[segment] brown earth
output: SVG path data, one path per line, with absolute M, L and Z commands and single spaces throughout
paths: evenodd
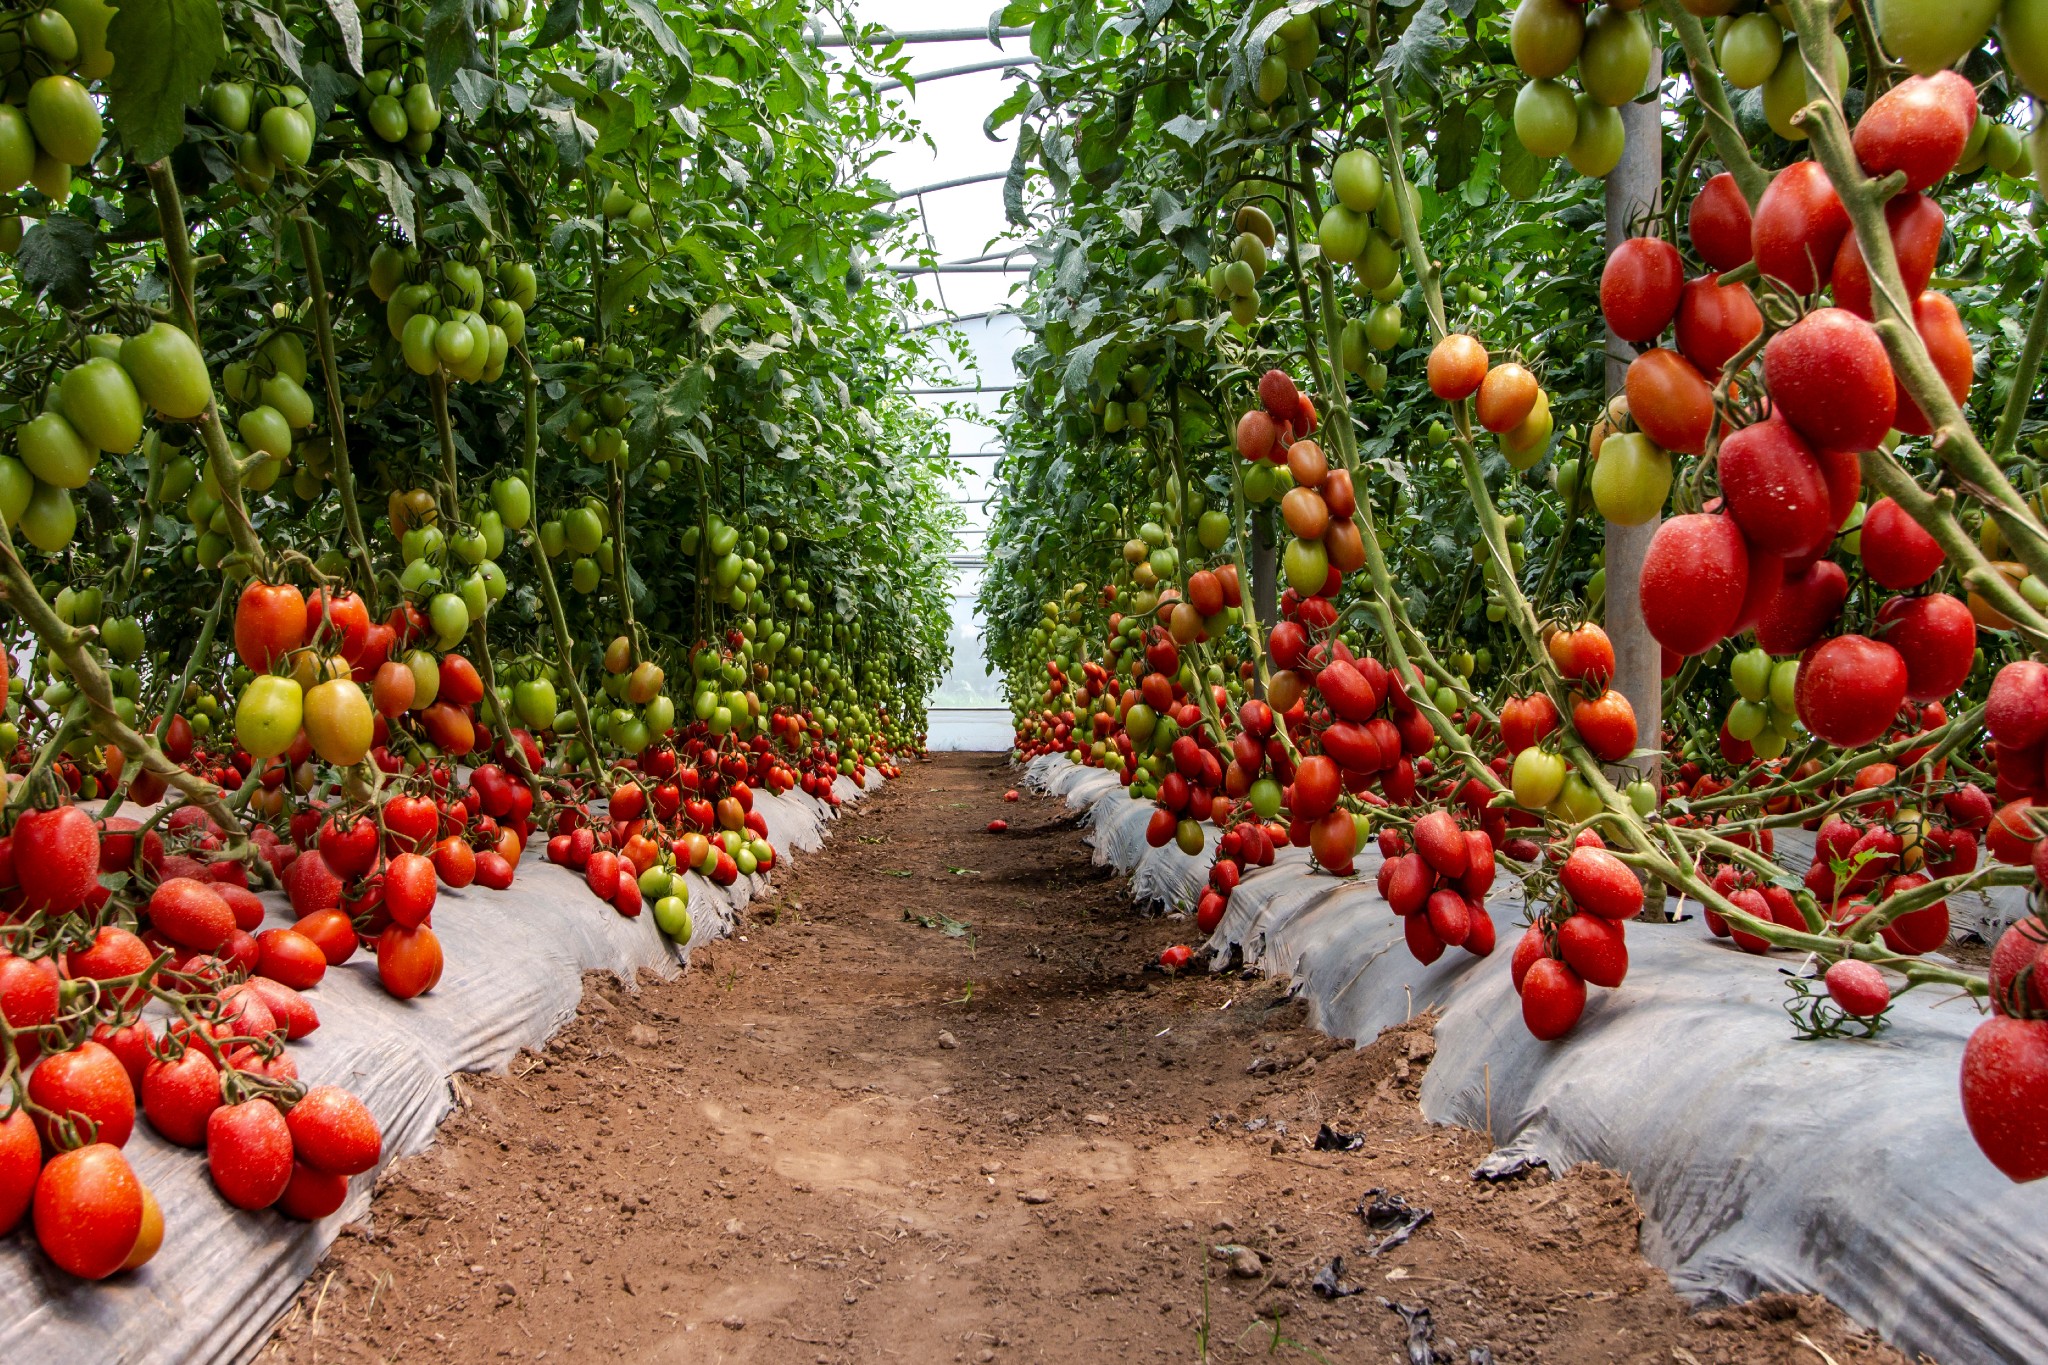
M 1054 800 L 1003 801 L 1016 772 L 991 756 L 945 756 L 920 765 L 835 825 L 826 849 L 787 868 L 741 938 L 699 951 L 685 976 L 632 990 L 593 976 L 576 1022 L 505 1075 L 464 1077 L 438 1144 L 384 1174 L 368 1221 L 349 1228 L 277 1330 L 264 1358 L 331 1362 L 621 1359 L 646 1362 L 1405 1360 L 1434 1361 L 1666 1362 L 1896 1362 L 1903 1359 L 1820 1300 L 1784 1297 L 1692 1315 L 1637 1250 L 1640 1215 L 1625 1179 L 1591 1166 L 1488 1184 L 1471 1178 L 1485 1139 L 1422 1122 L 1415 1095 L 1434 1046 L 1425 1017 L 1356 1050 L 1307 1030 L 1283 983 L 1234 975 L 1168 977 L 1147 966 L 1192 924 L 1138 913 Z M 1377 1198 L 1432 1213 L 1403 1244 L 1385 1246 L 1399 1209 L 1358 1212 Z M 1313 1150 L 1322 1123 L 1365 1138 L 1356 1152 Z M 1322 1298 L 1313 1281 L 1338 1256 L 1346 1297 Z

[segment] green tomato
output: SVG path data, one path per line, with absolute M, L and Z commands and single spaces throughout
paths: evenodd
M 1323 542 L 1305 540 L 1298 538 L 1291 538 L 1282 554 L 1282 567 L 1287 584 L 1305 597 L 1320 593 L 1328 578 L 1329 561 Z
M 1561 755 L 1549 753 L 1533 745 L 1516 755 L 1511 772 L 1511 786 L 1515 800 L 1525 808 L 1539 810 L 1546 808 L 1560 796 L 1567 774 L 1567 763 Z
M 36 139 L 25 115 L 19 107 L 11 104 L 0 104 L 0 192 L 15 190 L 28 182 L 35 169 L 37 153 Z
M 1725 728 L 1732 738 L 1745 742 L 1753 741 L 1764 732 L 1769 719 L 1768 708 L 1759 702 L 1748 700 L 1738 700 L 1731 707 L 1724 721 Z
M 1716 32 L 1716 48 L 1724 79 L 1733 87 L 1744 90 L 1754 89 L 1764 84 L 1778 67 L 1784 47 L 1784 31 L 1768 13 L 1760 11 L 1724 20 Z
M 430 87 L 422 82 L 408 86 L 404 94 L 403 107 L 410 129 L 414 132 L 432 133 L 440 126 L 442 113 Z
M 1639 14 L 1603 5 L 1586 28 L 1584 42 L 1577 58 L 1582 91 L 1600 103 L 1613 108 L 1628 103 L 1642 93 L 1650 71 L 1653 50 L 1649 33 Z
M 1332 174 L 1332 190 L 1339 202 L 1354 213 L 1369 214 L 1377 207 L 1384 189 L 1385 181 L 1382 165 L 1376 154 L 1369 149 L 1353 148 L 1340 154 L 1334 164 Z
M 403 141 L 411 132 L 404 107 L 400 101 L 387 94 L 379 94 L 372 100 L 367 115 L 372 132 L 386 143 L 398 143 Z
M 129 338 L 122 344 L 119 360 L 146 404 L 163 415 L 178 420 L 191 420 L 206 412 L 213 396 L 211 382 L 200 347 L 185 331 L 167 322 L 157 322 L 143 332 Z
M 1529 80 L 1521 89 L 1514 103 L 1513 122 L 1516 137 L 1530 154 L 1545 159 L 1562 156 L 1572 145 L 1578 133 L 1578 113 L 1572 90 L 1557 79 L 1539 79 Z
M 1580 56 L 1586 28 L 1584 7 L 1567 0 L 1521 0 L 1512 17 L 1510 28 L 1510 50 L 1516 64 L 1526 76 L 1537 79 L 1562 76 Z
M 299 683 L 288 677 L 260 674 L 244 688 L 238 700 L 235 713 L 235 736 L 241 747 L 260 763 L 285 752 L 300 730 L 303 713 L 303 693 Z
M 1619 112 L 1582 93 L 1574 97 L 1576 129 L 1572 144 L 1564 151 L 1567 162 L 1582 176 L 1595 179 L 1604 178 L 1618 165 L 1626 145 L 1626 131 Z
M 1769 699 L 1774 709 L 1787 716 L 1796 714 L 1795 701 L 1799 665 L 1797 659 L 1785 659 L 1776 663 L 1772 670 L 1769 687 Z
M 1772 661 L 1770 655 L 1761 648 L 1753 648 L 1735 656 L 1730 671 L 1731 681 L 1742 699 L 1752 702 L 1761 702 L 1768 696 L 1772 677 Z
M 448 592 L 440 592 L 431 599 L 428 606 L 429 623 L 441 648 L 448 649 L 467 634 L 471 619 L 471 613 L 464 597 Z
M 119 362 L 97 356 L 67 371 L 57 390 L 64 414 L 81 436 L 108 454 L 126 454 L 141 442 L 141 397 Z
M 1625 433 L 1609 436 L 1602 446 L 1591 476 L 1591 493 L 1602 516 L 1620 525 L 1641 525 L 1659 513 L 1669 492 L 1673 475 L 1671 457 L 1641 433 Z
M 248 132 L 253 112 L 253 93 L 248 83 L 229 81 L 210 86 L 205 97 L 204 106 L 207 114 L 229 132 L 239 135 Z
M 268 405 L 260 405 L 242 414 L 237 421 L 237 432 L 248 447 L 281 459 L 289 455 L 292 448 L 291 426 L 280 411 Z
M 1928 0 L 1875 0 L 1873 12 L 1885 48 L 1917 75 L 1927 76 L 1953 65 L 1981 42 L 2000 11 L 2000 0 L 1949 0 L 1946 4 Z
M 16 430 L 17 447 L 27 468 L 41 483 L 63 489 L 81 488 L 88 482 L 99 455 L 80 435 L 67 419 L 55 412 L 45 411 Z
M 491 601 L 488 584 L 482 572 L 473 572 L 462 580 L 460 587 L 460 598 L 466 609 L 467 618 L 482 621 L 488 612 Z M 466 620 L 464 626 L 466 632 L 467 624 Z
M 279 104 L 265 111 L 259 124 L 259 139 L 263 153 L 274 165 L 295 168 L 304 166 L 311 156 L 315 131 L 308 116 L 300 110 L 289 105 Z
M 491 493 L 492 503 L 504 529 L 515 532 L 524 529 L 530 522 L 533 509 L 532 494 L 523 480 L 516 476 L 509 476 L 493 482 Z
M 103 125 L 98 105 L 80 82 L 68 75 L 55 74 L 42 77 L 29 86 L 25 115 L 39 145 L 50 157 L 70 167 L 90 163 L 103 136 Z
M 587 556 L 576 558 L 571 567 L 571 584 L 576 591 L 586 595 L 595 591 L 599 585 L 601 576 L 598 566 L 594 559 Z
M 679 943 L 688 943 L 693 934 L 693 925 L 685 898 L 672 894 L 656 900 L 653 907 L 653 916 L 658 928 L 669 937 Z M 684 884 L 678 878 L 673 885 L 686 891 Z

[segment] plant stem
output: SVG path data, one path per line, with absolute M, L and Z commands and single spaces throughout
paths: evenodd
M 328 294 L 314 224 L 302 214 L 297 216 L 298 233 L 312 305 L 316 344 L 324 377 L 335 478 L 347 533 L 362 575 L 362 593 L 374 617 L 375 613 L 376 573 L 357 504 L 347 433 L 347 419 L 334 340 Z

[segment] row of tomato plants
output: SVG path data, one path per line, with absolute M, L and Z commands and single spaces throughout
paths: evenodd
M 1624 923 L 1646 911 L 1668 918 L 1689 901 L 1711 933 L 1746 951 L 1804 953 L 1790 1008 L 1803 1036 L 1868 1035 L 1897 994 L 1921 986 L 1960 988 L 1990 1008 L 1961 1061 L 1961 1108 L 1997 1168 L 2019 1181 L 2048 1175 L 2048 1018 L 2036 961 L 2048 928 L 2031 914 L 2006 931 L 1985 973 L 1929 956 L 1951 939 L 1947 898 L 1999 885 L 2035 888 L 2047 717 L 2037 576 L 2045 547 L 2030 465 L 2016 449 L 2038 427 L 2039 301 L 2000 334 L 2016 339 L 1986 440 L 1968 415 L 1980 342 L 1935 286 L 1945 200 L 2028 193 L 2011 119 L 2031 106 L 2038 41 L 2023 5 L 1925 27 L 1797 0 L 1756 16 L 1790 33 L 1781 68 L 1794 73 L 1764 95 L 1772 136 L 1751 138 L 1723 71 L 1746 7 L 1525 2 L 1480 12 L 1466 37 L 1442 35 L 1427 7 L 1268 5 L 1194 36 L 1133 24 L 1084 82 L 1041 81 L 1039 149 L 1103 136 L 1118 81 L 1208 81 L 1206 121 L 1162 102 L 1147 110 L 1200 168 L 1122 162 L 1064 184 L 1049 154 L 1058 235 L 1090 243 L 1086 272 L 1047 250 L 1033 379 L 1015 416 L 1004 531 L 1028 530 L 1042 513 L 1045 451 L 1101 449 L 1111 492 L 1094 536 L 990 589 L 1024 754 L 1063 753 L 1117 771 L 1133 798 L 1154 803 L 1148 837 L 1194 855 L 1218 844 L 1194 910 L 1204 933 L 1221 923 L 1237 884 L 1281 845 L 1351 876 L 1361 849 L 1376 840 L 1379 891 L 1428 964 L 1455 947 L 1486 957 L 1497 942 L 1487 892 L 1514 876 L 1531 908 L 1509 967 L 1536 1036 L 1562 1039 L 1582 1016 L 1588 988 L 1622 986 L 1628 963 Z M 1538 125 L 1547 88 L 1577 63 L 1585 93 L 1610 105 L 1648 97 L 1678 116 L 1679 154 L 1660 194 L 1638 191 L 1595 274 L 1602 330 L 1556 323 L 1542 337 L 1488 325 L 1519 316 L 1469 285 L 1447 292 L 1417 185 L 1472 135 L 1469 111 L 1432 93 L 1448 69 L 1526 84 L 1497 104 L 1500 185 L 1519 153 L 1554 158 L 1570 141 Z M 1415 562 L 1388 532 L 1440 460 L 1476 569 L 1450 609 L 1393 565 Z M 1667 680 L 1661 734 L 1641 734 L 1613 640 L 1594 621 L 1627 591 Z M 1583 524 L 1627 528 L 1655 524 L 1638 575 L 1611 585 Z M 1595 372 L 1612 361 L 1619 393 L 1557 399 L 1582 371 L 1546 341 L 1569 326 L 1586 335 Z M 1685 61 L 1661 82 L 1631 33 L 1659 28 Z M 1216 315 L 1158 306 L 1178 260 Z M 1403 456 L 1377 441 L 1372 424 L 1428 422 L 1430 439 Z M 1808 870 L 1778 860 L 1778 830 L 1806 827 L 1815 841 Z M 1217 207 L 1181 229 L 1158 204 L 1198 196 Z M 1464 635 L 1467 598 L 1483 589 L 1488 644 Z M 1085 273 L 1094 322 L 1073 324 L 1071 279 Z M 1107 221 L 1151 204 L 1149 233 Z M 1505 74 L 1487 33 L 1501 32 L 1520 72 Z
M 356 1096 L 302 1079 L 288 1045 L 318 1027 L 321 980 L 363 954 L 395 1002 L 432 992 L 445 968 L 433 918 L 445 891 L 504 890 L 541 857 L 579 874 L 604 914 L 651 918 L 678 943 L 693 937 L 686 873 L 726 886 L 776 866 L 763 799 L 799 790 L 823 804 L 923 748 L 923 702 L 945 664 L 943 437 L 896 389 L 919 357 L 899 332 L 907 291 L 864 266 L 902 237 L 883 188 L 843 170 L 900 128 L 873 87 L 895 64 L 858 55 L 835 69 L 795 37 L 808 15 L 793 3 L 546 7 L 336 0 L 257 7 L 203 0 L 140 7 L 62 0 L 1 16 L 0 162 L 16 293 L 6 311 L 6 449 L 0 453 L 0 581 L 7 603 L 9 788 L 0 843 L 0 1236 L 21 1227 L 63 1272 L 97 1280 L 147 1263 L 167 1237 L 163 1211 L 122 1153 L 141 1118 L 166 1141 L 204 1150 L 212 1183 L 235 1208 L 325 1218 L 383 1155 L 378 1124 Z M 273 887 L 292 920 L 265 923 Z

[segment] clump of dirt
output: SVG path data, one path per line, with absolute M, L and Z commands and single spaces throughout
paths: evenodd
M 302 1361 L 585 1359 L 784 1362 L 1201 1359 L 1250 1352 L 1304 1360 L 1465 1360 L 1480 1347 L 1500 1361 L 1896 1363 L 1903 1359 L 1819 1299 L 1779 1298 L 1693 1315 L 1638 1252 L 1639 1211 L 1624 1179 L 1591 1166 L 1476 1181 L 1486 1139 L 1422 1121 L 1415 1097 L 1435 1047 L 1428 1015 L 1358 1047 L 1311 1032 L 1284 982 L 1157 971 L 1159 949 L 1193 932 L 1187 920 L 1139 915 L 1055 800 L 1002 801 L 1015 770 L 986 756 L 946 756 L 918 766 L 838 823 L 825 850 L 779 871 L 776 899 L 674 981 L 590 979 L 579 1016 L 544 1051 L 521 1056 L 504 1076 L 465 1077 L 437 1145 L 385 1173 L 369 1217 L 339 1240 L 273 1338 L 270 1354 Z

